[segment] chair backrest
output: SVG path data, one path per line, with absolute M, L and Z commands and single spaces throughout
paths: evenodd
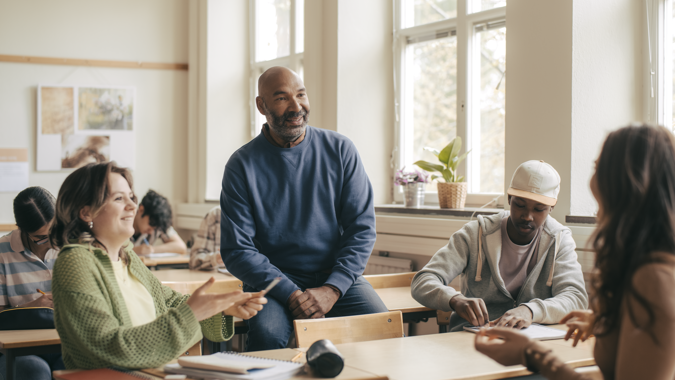
M 294 320 L 295 335 L 298 347 L 308 347 L 316 341 L 323 339 L 329 339 L 335 344 L 356 342 L 403 337 L 403 325 L 402 314 L 399 310 L 390 312 L 362 315 L 343 317 L 311 319 L 298 319 Z
M 179 356 L 201 356 L 202 354 L 202 342 L 201 340 L 187 350 L 188 351 Z
M 403 287 L 408 287 L 411 285 L 413 277 L 418 272 L 406 272 L 404 273 L 385 274 L 371 275 L 365 275 L 363 276 L 371 285 L 374 289 L 384 288 Z

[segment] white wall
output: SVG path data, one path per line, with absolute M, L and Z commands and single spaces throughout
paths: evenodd
M 0 63 L 0 148 L 29 148 L 30 172 L 29 184 L 43 186 L 56 195 L 68 172 L 36 172 L 36 87 L 38 83 L 74 85 L 120 85 L 136 87 L 136 152 L 135 191 L 142 195 L 151 187 L 174 201 L 186 198 L 186 151 L 184 147 L 187 136 L 187 71 L 97 68 L 9 63 Z M 188 62 L 187 27 L 188 2 L 184 0 L 121 0 L 110 2 L 79 0 L 42 1 L 28 0 L 20 1 L 0 0 L 0 50 L 1 54 L 177 63 Z M 0 193 L 0 223 L 13 223 L 12 201 L 16 193 Z
M 642 91 L 641 70 L 646 38 L 643 34 L 644 3 L 632 0 L 597 0 L 591 1 L 575 0 L 573 5 L 572 96 L 571 206 L 570 215 L 593 215 L 598 208 L 588 185 L 594 170 L 594 164 L 608 131 L 627 125 L 630 121 L 640 121 L 642 113 Z
M 392 203 L 392 170 L 390 166 L 390 158 L 394 141 L 394 99 L 393 76 L 392 35 L 392 2 L 387 0 L 370 1 L 342 0 L 338 2 L 338 43 L 337 66 L 338 70 L 337 107 L 337 131 L 349 137 L 356 145 L 374 189 L 375 204 Z
M 221 185 L 225 165 L 231 155 L 251 138 L 249 126 L 250 112 L 249 107 L 253 104 L 249 92 L 249 65 L 248 18 L 240 15 L 248 15 L 248 1 L 231 1 L 209 0 L 200 2 L 201 9 L 205 11 L 205 25 L 199 26 L 206 29 L 206 48 L 200 52 L 199 95 L 201 110 L 199 120 L 205 123 L 206 137 L 206 199 L 216 200 L 220 199 Z
M 557 204 L 551 216 L 563 222 L 570 209 L 570 180 L 571 176 L 570 159 L 571 146 L 572 56 L 572 1 L 517 0 L 507 2 L 507 65 L 508 85 L 506 91 L 506 140 L 505 191 L 508 187 L 513 173 L 519 164 L 530 159 L 543 160 L 551 164 L 560 173 L 562 184 Z
M 374 189 L 376 204 L 391 203 L 392 171 L 389 166 L 394 137 L 394 113 L 392 41 L 392 3 L 386 0 L 368 1 L 344 0 L 306 1 L 304 71 L 311 107 L 310 124 L 322 128 L 336 131 L 350 138 L 356 145 Z

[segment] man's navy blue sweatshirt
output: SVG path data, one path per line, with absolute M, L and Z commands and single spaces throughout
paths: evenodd
M 347 138 L 337 133 L 307 126 L 304 141 L 291 148 L 280 148 L 270 143 L 262 133 L 234 153 L 226 165 L 223 178 L 221 197 L 221 254 L 228 271 L 248 285 L 261 290 L 276 277 L 282 277 L 282 281 L 268 294 L 283 303 L 300 288 L 283 274 L 331 272 L 325 284 L 336 286 L 343 296 L 364 269 L 376 239 L 373 190 L 354 144 Z

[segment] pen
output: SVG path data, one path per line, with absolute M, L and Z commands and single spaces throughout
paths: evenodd
M 38 288 L 37 291 L 43 295 L 45 295 L 47 294 Z
M 294 362 L 299 359 L 301 358 L 304 353 L 305 352 L 300 352 L 294 356 L 291 360 L 293 362 Z
M 148 240 L 147 242 L 147 238 L 143 237 L 145 238 L 143 240 L 144 244 L 149 245 Z

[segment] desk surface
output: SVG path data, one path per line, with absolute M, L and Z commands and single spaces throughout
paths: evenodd
M 522 366 L 503 366 L 475 350 L 474 345 L 475 334 L 464 332 L 456 332 L 364 342 L 339 344 L 335 346 L 344 357 L 346 366 L 374 377 L 387 375 L 390 380 L 414 380 L 422 378 L 429 380 L 472 379 L 489 380 L 528 375 L 530 373 Z M 570 342 L 559 340 L 541 342 L 550 348 L 564 361 L 573 367 L 589 366 L 595 364 L 593 354 L 594 338 L 580 344 L 574 349 Z M 340 374 L 337 379 L 352 379 L 352 372 Z M 277 350 L 261 352 L 264 357 Z M 307 374 L 296 378 L 301 379 L 311 378 Z
M 240 288 L 241 281 L 232 275 L 224 274 L 214 271 L 201 271 L 182 269 L 165 270 L 153 271 L 153 274 L 163 283 L 182 293 L 190 293 L 195 289 L 206 281 L 211 277 L 215 277 L 217 283 L 220 283 L 217 289 Z M 432 311 L 434 310 L 423 306 L 413 299 L 410 291 L 410 287 L 394 287 L 390 288 L 377 288 L 375 290 L 390 311 L 394 311 L 398 310 L 404 313 L 423 312 Z M 367 278 L 370 276 L 363 276 Z
M 188 254 L 178 256 L 162 258 L 151 258 L 138 256 L 141 260 L 146 266 L 151 267 L 161 265 L 189 264 L 189 260 L 190 258 Z
M 394 311 L 399 310 L 403 313 L 422 312 L 435 310 L 422 305 L 412 297 L 410 287 L 397 287 L 395 288 L 383 288 L 375 289 L 375 291 L 390 311 Z
M 12 330 L 0 331 L 0 349 L 10 349 L 26 347 L 33 347 L 60 344 L 61 341 L 55 329 L 41 329 L 37 330 Z
M 187 283 L 191 284 L 196 283 L 202 284 L 212 277 L 214 277 L 218 283 L 223 281 L 235 283 L 240 283 L 242 282 L 232 275 L 222 273 L 215 271 L 204 271 L 184 269 L 167 269 L 165 270 L 160 270 L 151 272 L 164 284 L 173 283 Z

